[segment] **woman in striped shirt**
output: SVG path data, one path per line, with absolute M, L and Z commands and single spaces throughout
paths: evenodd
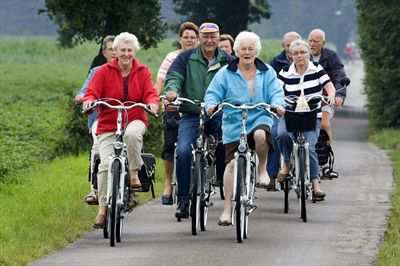
M 307 98 L 314 95 L 322 95 L 324 89 L 328 97 L 329 104 L 334 104 L 335 98 L 335 89 L 326 72 L 321 66 L 310 61 L 310 49 L 308 44 L 302 40 L 297 40 L 291 43 L 289 50 L 293 58 L 293 62 L 288 69 L 282 69 L 279 74 L 279 79 L 285 84 L 283 85 L 285 96 L 299 96 L 303 95 Z M 320 129 L 321 107 L 321 101 L 319 97 L 308 101 L 309 110 L 316 110 L 317 116 L 316 126 L 314 130 L 304 132 L 304 136 L 309 145 L 310 179 L 313 186 L 313 195 L 315 200 L 324 200 L 325 194 L 321 189 L 319 183 L 319 167 L 317 155 L 315 149 L 315 145 L 317 141 Z M 289 172 L 290 155 L 293 147 L 292 142 L 293 135 L 287 131 L 285 119 L 283 118 L 279 122 L 276 140 L 278 147 L 284 158 L 284 163 L 278 175 L 278 181 L 282 182 Z M 301 107 L 299 101 L 295 104 L 291 103 L 286 97 L 286 109 L 292 111 L 297 111 Z

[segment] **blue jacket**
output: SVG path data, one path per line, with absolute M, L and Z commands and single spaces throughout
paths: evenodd
M 237 66 L 238 58 L 228 65 L 219 70 L 211 82 L 206 92 L 204 100 L 206 104 L 206 108 L 214 106 L 222 102 L 228 102 L 232 104 L 254 104 L 264 102 L 274 106 L 284 106 L 284 93 L 281 84 L 278 80 L 275 71 L 260 60 L 256 58 L 255 96 L 251 96 L 248 91 L 247 83 Z M 222 125 L 223 135 L 223 143 L 225 144 L 234 142 L 239 140 L 241 124 L 241 112 L 238 110 L 228 108 L 224 109 Z M 265 111 L 259 109 L 249 110 L 246 128 L 248 133 L 252 132 L 258 125 L 266 125 L 271 128 L 273 123 L 273 117 Z
M 84 96 L 89 86 L 90 81 L 91 81 L 94 76 L 96 72 L 100 66 L 98 66 L 91 69 L 90 70 L 87 77 L 82 86 L 78 94 L 78 95 L 83 96 Z M 94 111 L 88 114 L 88 123 L 87 125 L 90 133 L 93 123 L 96 121 L 97 117 L 97 113 L 98 112 Z

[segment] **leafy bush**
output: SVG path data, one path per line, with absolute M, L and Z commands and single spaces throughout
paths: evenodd
M 359 13 L 358 19 L 360 39 L 360 46 L 362 50 L 362 57 L 365 63 L 366 74 L 365 85 L 368 98 L 368 108 L 370 121 L 372 126 L 377 128 L 384 127 L 399 127 L 400 125 L 400 94 L 400 79 L 398 78 L 400 74 L 400 67 L 398 63 L 398 58 L 400 55 L 400 18 L 398 15 L 400 11 L 400 2 L 396 1 L 385 1 L 357 0 L 357 6 Z

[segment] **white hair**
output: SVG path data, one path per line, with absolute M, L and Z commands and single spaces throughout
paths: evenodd
M 243 40 L 249 40 L 254 42 L 256 47 L 256 56 L 258 57 L 262 48 L 260 38 L 256 33 L 247 31 L 242 31 L 236 36 L 235 41 L 233 47 L 233 49 L 237 55 L 241 44 Z
M 118 35 L 115 38 L 112 46 L 115 51 L 121 43 L 127 43 L 132 44 L 135 53 L 140 49 L 140 45 L 138 40 L 136 36 L 134 34 L 126 32 L 123 32 Z
M 292 54 L 293 50 L 294 50 L 299 47 L 305 47 L 307 50 L 309 54 L 310 52 L 310 48 L 309 44 L 305 41 L 301 39 L 299 39 L 294 41 L 290 44 L 289 49 L 289 50 Z

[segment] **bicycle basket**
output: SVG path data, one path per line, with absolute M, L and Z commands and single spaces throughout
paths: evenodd
M 286 112 L 285 115 L 285 119 L 286 127 L 288 132 L 298 132 L 302 131 L 302 132 L 315 130 L 316 126 L 317 116 L 317 111 L 312 111 L 310 112 Z
M 142 153 L 141 156 L 143 160 L 144 164 L 143 163 L 142 167 L 139 172 L 139 178 L 142 186 L 141 191 L 144 192 L 148 192 L 153 184 L 155 177 L 155 169 L 156 161 L 154 155 L 149 153 Z

